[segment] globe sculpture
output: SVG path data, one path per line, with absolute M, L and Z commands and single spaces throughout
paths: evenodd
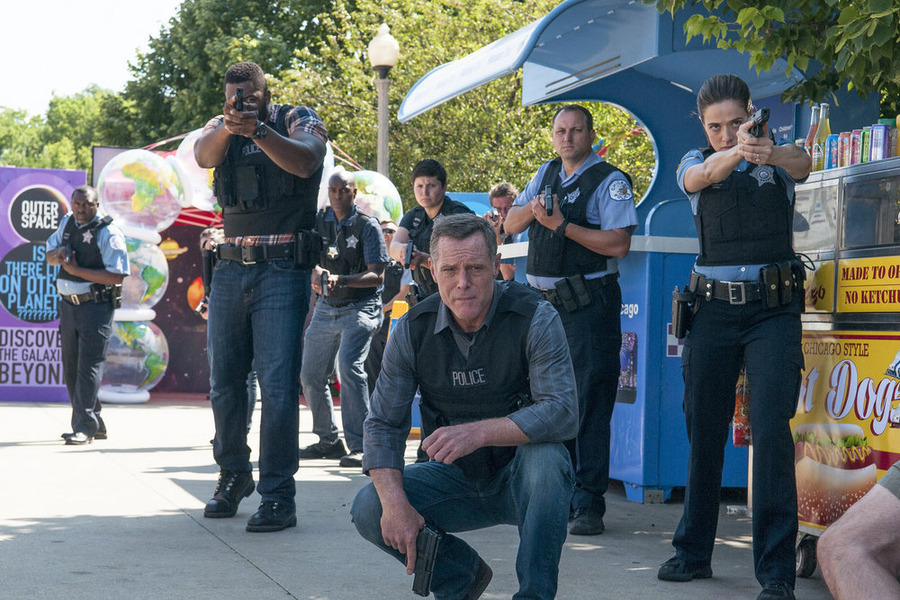
M 163 158 L 149 151 L 137 149 L 124 152 L 114 157 L 103 167 L 98 182 L 100 205 L 119 225 L 126 224 L 135 228 L 156 232 L 166 229 L 175 221 L 182 207 L 183 187 L 175 168 Z
M 128 402 L 127 398 L 140 398 L 146 390 L 155 386 L 165 373 L 169 356 L 168 344 L 164 335 L 158 326 L 148 321 L 116 321 L 109 345 L 101 384 L 102 388 L 108 392 L 121 395 L 120 402 Z
M 194 146 L 203 129 L 197 129 L 188 134 L 179 145 L 174 155 L 166 158 L 173 165 L 181 180 L 184 192 L 183 206 L 192 206 L 202 210 L 211 211 L 215 210 L 216 200 L 213 195 L 212 183 L 213 179 L 213 169 L 202 168 L 197 164 L 194 154 Z
M 150 322 L 156 316 L 152 308 L 161 298 L 167 288 L 168 268 L 164 253 L 158 246 L 161 238 L 158 232 L 168 228 L 178 216 L 183 204 L 185 183 L 173 163 L 148 150 L 128 150 L 114 157 L 102 169 L 98 184 L 101 210 L 113 217 L 115 223 L 125 234 L 131 269 L 130 276 L 123 281 L 123 304 L 115 313 L 115 331 L 111 340 L 99 396 L 101 401 L 116 403 L 147 402 L 150 390 L 164 374 L 168 359 L 168 346 L 164 335 L 158 327 Z
M 130 309 L 147 308 L 155 306 L 163 296 L 167 288 L 169 268 L 165 255 L 158 245 L 127 236 L 126 243 L 130 264 L 130 276 L 123 281 L 122 302 L 122 307 Z
M 352 173 L 357 186 L 357 194 L 355 202 L 359 209 L 381 221 L 388 218 L 398 223 L 402 210 L 402 206 L 399 193 L 391 181 L 380 173 L 372 171 L 357 171 Z

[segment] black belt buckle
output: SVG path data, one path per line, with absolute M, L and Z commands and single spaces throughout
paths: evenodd
M 256 264 L 257 260 L 256 259 L 254 249 L 255 251 L 255 246 L 241 246 L 241 261 L 243 265 L 251 265 Z
M 742 305 L 746 304 L 746 291 L 744 282 L 724 282 L 728 287 L 729 303 L 732 305 Z M 739 290 L 739 298 L 736 298 L 735 290 Z

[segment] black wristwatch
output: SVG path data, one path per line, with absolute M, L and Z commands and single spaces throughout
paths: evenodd
M 254 140 L 262 138 L 266 136 L 268 132 L 268 128 L 266 124 L 262 121 L 258 121 L 256 128 L 252 136 Z
M 561 238 L 565 238 L 565 231 L 569 223 L 568 219 L 564 219 L 560 225 L 555 229 L 554 233 Z

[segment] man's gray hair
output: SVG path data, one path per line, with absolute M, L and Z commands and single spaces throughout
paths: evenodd
M 438 260 L 438 243 L 441 238 L 449 238 L 457 240 L 462 240 L 479 233 L 484 237 L 490 260 L 493 261 L 497 253 L 497 246 L 495 233 L 491 225 L 481 217 L 468 213 L 466 214 L 458 214 L 441 217 L 434 222 L 429 251 L 433 261 Z

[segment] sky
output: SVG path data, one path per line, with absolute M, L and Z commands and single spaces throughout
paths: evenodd
M 5 81 L 16 86 L 0 93 L 0 107 L 25 110 L 32 116 L 44 115 L 52 96 L 69 96 L 82 91 L 92 84 L 117 92 L 122 91 L 130 76 L 128 62 L 135 62 L 138 51 L 146 51 L 150 37 L 157 37 L 160 31 L 177 12 L 182 0 L 27 0 L 3 3 L 1 32 L 7 65 Z

